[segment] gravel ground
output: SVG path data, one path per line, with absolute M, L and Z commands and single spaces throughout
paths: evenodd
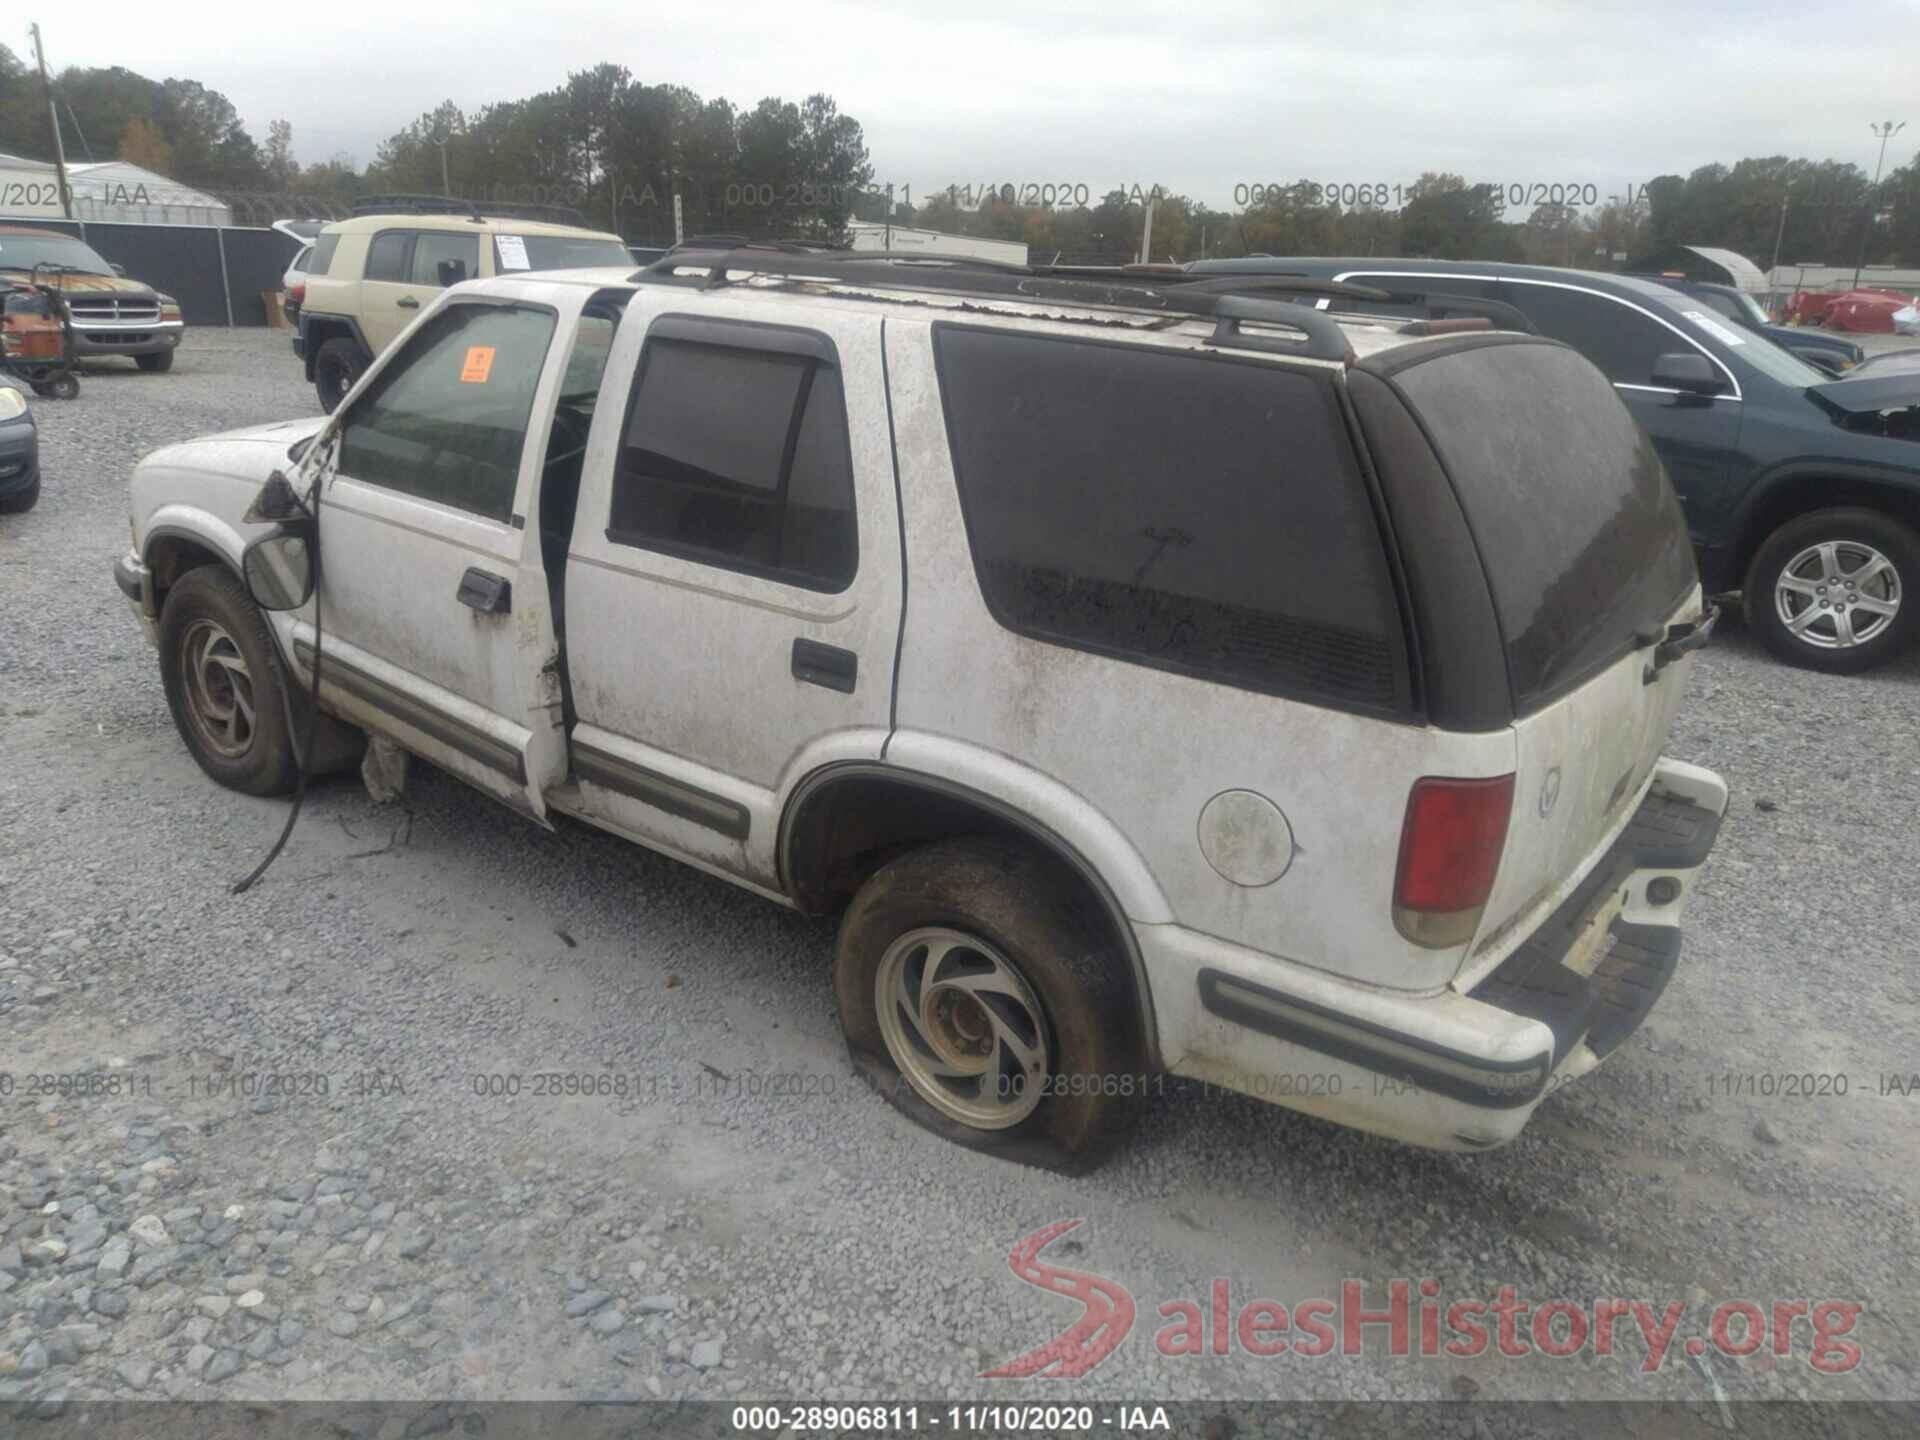
M 990 1397 L 995 1399 L 1520 1398 L 1910 1398 L 1920 1394 L 1915 1105 L 1882 1079 L 1920 1071 L 1919 911 L 1909 840 L 1920 795 L 1920 655 L 1866 678 L 1833 681 L 1773 664 L 1736 627 L 1701 658 L 1670 751 L 1724 772 L 1737 798 L 1693 911 L 1681 974 L 1646 1028 L 1596 1075 L 1549 1100 L 1521 1141 L 1480 1157 L 1423 1153 L 1197 1086 L 1170 1084 L 1127 1149 L 1099 1173 L 1074 1181 L 980 1158 L 916 1130 L 851 1079 L 826 983 L 833 930 L 582 826 L 547 833 L 419 766 L 404 808 L 372 806 L 356 782 L 321 786 L 278 866 L 246 897 L 226 893 L 272 843 L 285 809 L 217 790 L 175 737 L 154 663 L 108 572 L 126 542 L 124 486 L 131 463 L 158 443 L 315 409 L 282 335 L 199 332 L 169 377 L 97 370 L 75 403 L 37 403 L 48 482 L 38 510 L 0 522 L 0 944 L 0 1115 L 0 1398 Z M 1634 1337 L 1611 1359 L 1394 1360 L 1380 1339 L 1352 1358 L 1163 1357 L 1152 1343 L 1164 1301 L 1207 1298 L 1215 1276 L 1243 1300 L 1338 1295 L 1341 1280 L 1438 1279 L 1446 1296 L 1687 1301 L 1673 1354 L 1649 1376 Z M 1124 1284 L 1140 1304 L 1136 1332 L 1104 1367 L 1067 1387 L 976 1377 L 1056 1334 L 1077 1312 L 1008 1273 L 1013 1242 L 1053 1221 L 1086 1220 L 1046 1254 Z M 1792 1354 L 1689 1362 L 1679 1348 L 1722 1299 L 1857 1301 L 1862 1364 L 1836 1377 L 1809 1368 L 1804 1321 Z M 480 1095 L 472 1076 L 628 1076 L 626 1095 Z M 1741 1078 L 1761 1072 L 1845 1075 L 1847 1095 L 1757 1095 Z M 771 1096 L 759 1076 L 806 1075 L 808 1094 Z M 34 1076 L 93 1076 L 65 1095 Z M 262 1093 L 261 1072 L 291 1077 L 291 1093 Z

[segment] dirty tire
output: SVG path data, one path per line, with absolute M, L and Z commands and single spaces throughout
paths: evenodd
M 1130 1129 L 1149 1085 L 1141 1039 L 1141 1018 L 1126 957 L 1116 952 L 1085 888 L 1065 867 L 1026 843 L 980 837 L 940 842 L 909 852 L 878 870 L 857 893 L 840 925 L 834 970 L 835 996 L 853 1062 L 892 1104 L 917 1122 L 968 1148 L 1051 1169 L 1077 1174 L 1096 1166 Z M 947 1114 L 923 1097 L 890 1052 L 875 992 L 884 961 L 903 938 L 927 930 L 950 930 L 976 937 L 1009 963 L 1043 1011 L 1048 1069 L 1030 1113 L 1002 1128 L 982 1128 Z
M 1849 507 L 1816 512 L 1788 521 L 1767 538 L 1754 557 L 1744 583 L 1742 601 L 1747 627 L 1778 657 L 1798 666 L 1836 674 L 1856 674 L 1878 667 L 1909 646 L 1920 623 L 1920 537 L 1906 525 L 1878 510 Z M 1779 613 L 1776 597 L 1785 570 L 1809 550 L 1826 542 L 1840 545 L 1844 568 L 1869 549 L 1889 561 L 1899 581 L 1900 607 L 1889 624 L 1865 641 L 1843 647 L 1817 645 L 1795 636 Z
M 315 357 L 315 385 L 320 403 L 327 413 L 332 413 L 359 378 L 365 366 L 359 344 L 350 337 L 336 336 L 323 343 Z
M 167 373 L 174 367 L 175 351 L 167 351 L 133 356 L 139 370 L 148 373 Z
M 223 786 L 256 796 L 282 795 L 294 789 L 298 773 L 295 751 L 288 728 L 284 675 L 265 620 L 236 577 L 223 566 L 203 566 L 184 575 L 168 591 L 159 626 L 159 651 L 164 689 L 178 730 L 203 771 Z M 236 672 L 243 674 L 250 716 L 236 734 L 222 735 L 207 713 L 232 714 Z M 190 679 L 189 667 L 206 679 Z M 190 663 L 199 656 L 209 657 L 197 665 Z

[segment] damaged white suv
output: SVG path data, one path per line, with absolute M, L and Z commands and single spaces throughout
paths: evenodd
M 572 815 L 809 912 L 844 911 L 832 980 L 854 1061 L 908 1114 L 964 1143 L 1061 1168 L 1090 1164 L 1170 1072 L 1428 1146 L 1484 1149 L 1514 1137 L 1549 1089 L 1594 1067 L 1638 1027 L 1676 968 L 1681 910 L 1726 808 L 1719 777 L 1661 755 L 1694 649 L 1710 630 L 1678 505 L 1650 445 L 1594 366 L 1563 345 L 1469 320 L 1341 319 L 1253 292 L 1328 291 L 1322 282 L 1034 270 L 787 249 L 676 252 L 648 269 L 503 276 L 448 289 L 373 366 L 332 417 L 174 445 L 143 460 L 132 481 L 134 545 L 117 578 L 156 636 L 166 691 L 187 746 L 215 780 L 258 795 L 293 785 L 318 646 L 322 714 L 310 769 L 338 762 L 370 731 L 488 791 L 537 823 Z

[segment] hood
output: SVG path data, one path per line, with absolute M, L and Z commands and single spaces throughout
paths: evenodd
M 1808 392 L 1826 406 L 1844 416 L 1875 414 L 1920 405 L 1920 372 L 1897 372 L 1883 376 L 1868 375 L 1855 379 L 1844 379 L 1808 387 Z
M 154 298 L 158 292 L 145 282 L 129 277 L 88 274 L 48 274 L 43 271 L 39 283 L 58 289 L 63 295 L 74 296 L 104 294 L 143 299 Z M 25 271 L 6 271 L 6 276 L 19 283 L 26 283 L 29 277 Z
M 318 432 L 330 417 L 322 415 L 267 423 L 208 435 L 186 443 L 192 444 L 213 441 L 253 441 L 280 445 L 283 449 Z

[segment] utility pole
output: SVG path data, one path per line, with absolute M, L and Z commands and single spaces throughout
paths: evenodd
M 59 123 L 45 61 L 40 26 L 35 23 L 30 25 L 39 76 L 51 123 L 58 183 L 63 214 L 68 221 L 72 219 L 71 195 Z
M 1155 197 L 1149 196 L 1147 200 L 1144 225 L 1139 258 L 1139 263 L 1146 264 L 1149 258 L 1155 206 Z
M 450 198 L 451 194 L 446 138 L 436 137 L 436 141 L 439 150 L 443 181 L 443 195 Z
M 1867 208 L 1853 283 L 1853 287 L 1857 290 L 1877 211 L 1877 191 L 1883 165 L 1886 146 L 1889 139 L 1904 127 L 1906 122 L 1895 122 L 1888 120 L 1881 123 L 1873 123 L 1870 127 L 1880 141 L 1879 152 L 1873 183 L 1869 193 Z
M 1774 285 L 1774 272 L 1778 270 L 1789 204 L 1789 193 L 1783 190 L 1780 208 L 1780 215 L 1768 278 L 1769 288 Z

